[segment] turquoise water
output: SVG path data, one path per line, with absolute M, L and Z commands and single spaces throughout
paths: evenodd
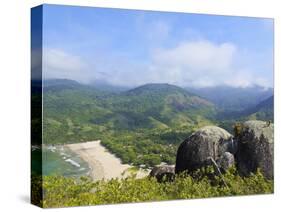
M 32 149 L 32 171 L 36 173 L 40 173 L 40 167 L 41 165 L 39 161 L 40 155 L 42 151 L 42 175 L 58 175 L 74 177 L 85 176 L 89 175 L 90 168 L 86 162 L 84 161 L 77 155 L 68 149 L 62 146 L 43 146 L 43 150 L 39 149 Z

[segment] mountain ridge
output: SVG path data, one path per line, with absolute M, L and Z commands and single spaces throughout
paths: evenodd
M 117 93 L 110 93 L 102 92 L 93 87 L 74 83 L 74 87 L 72 81 L 60 81 L 60 83 L 54 83 L 53 87 L 51 84 L 48 89 L 44 91 L 44 122 L 47 129 L 45 135 L 51 135 L 51 138 L 46 138 L 51 142 L 52 139 L 59 138 L 59 134 L 63 132 L 67 135 L 65 139 L 72 140 L 84 135 L 85 139 L 91 135 L 99 136 L 103 130 L 111 131 L 149 129 L 153 128 L 157 129 L 170 128 L 180 128 L 186 126 L 193 126 L 204 123 L 212 123 L 212 119 L 215 111 L 214 105 L 208 101 L 190 93 L 179 87 L 167 84 L 152 84 L 144 85 L 134 89 Z M 56 84 L 60 84 L 59 88 Z
M 233 112 L 234 111 L 242 111 L 247 109 L 253 107 L 262 101 L 273 95 L 273 88 L 266 89 L 263 87 L 255 85 L 256 86 L 246 87 L 242 88 L 242 87 L 221 86 L 217 86 L 205 88 L 190 88 L 192 87 L 184 88 L 195 94 L 208 100 L 212 102 L 221 110 Z

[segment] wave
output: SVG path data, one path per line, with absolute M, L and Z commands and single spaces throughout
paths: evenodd
M 60 152 L 60 155 L 64 157 L 70 157 L 70 155 L 65 153 L 66 152 Z
M 64 161 L 68 162 L 74 166 L 78 167 L 82 167 L 81 166 L 80 164 L 76 162 L 71 159 L 67 159 Z

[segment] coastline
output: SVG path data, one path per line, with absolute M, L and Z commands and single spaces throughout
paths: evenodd
M 115 156 L 108 151 L 105 147 L 101 145 L 101 140 L 93 141 L 73 144 L 66 144 L 65 147 L 66 147 L 78 155 L 82 159 L 87 162 L 90 168 L 90 176 L 94 181 L 103 180 L 101 179 L 108 180 L 115 178 L 121 179 L 128 176 L 132 173 L 131 169 L 133 166 L 126 164 L 122 164 L 120 159 Z M 149 172 L 141 169 L 136 172 L 136 178 L 142 178 L 148 175 Z

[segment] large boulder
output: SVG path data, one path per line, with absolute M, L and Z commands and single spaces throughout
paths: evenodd
M 237 137 L 237 141 L 238 149 L 236 155 L 237 166 L 238 170 L 242 175 L 246 176 L 260 168 L 265 177 L 269 179 L 273 179 L 274 153 L 274 137 L 273 124 L 269 122 L 257 121 L 247 121 L 242 124 L 242 128 L 240 133 Z
M 152 169 L 149 175 L 151 177 L 155 177 L 159 183 L 160 182 L 173 181 L 175 177 L 175 167 L 171 165 L 165 165 L 161 166 L 157 166 Z
M 233 136 L 225 130 L 221 128 L 214 126 L 207 126 L 200 129 L 194 133 L 183 142 L 181 144 L 178 149 L 177 153 L 176 162 L 175 173 L 179 173 L 185 171 L 191 172 L 210 164 L 208 163 L 210 156 L 216 162 L 225 152 L 229 152 L 233 153 L 235 148 L 234 147 Z

